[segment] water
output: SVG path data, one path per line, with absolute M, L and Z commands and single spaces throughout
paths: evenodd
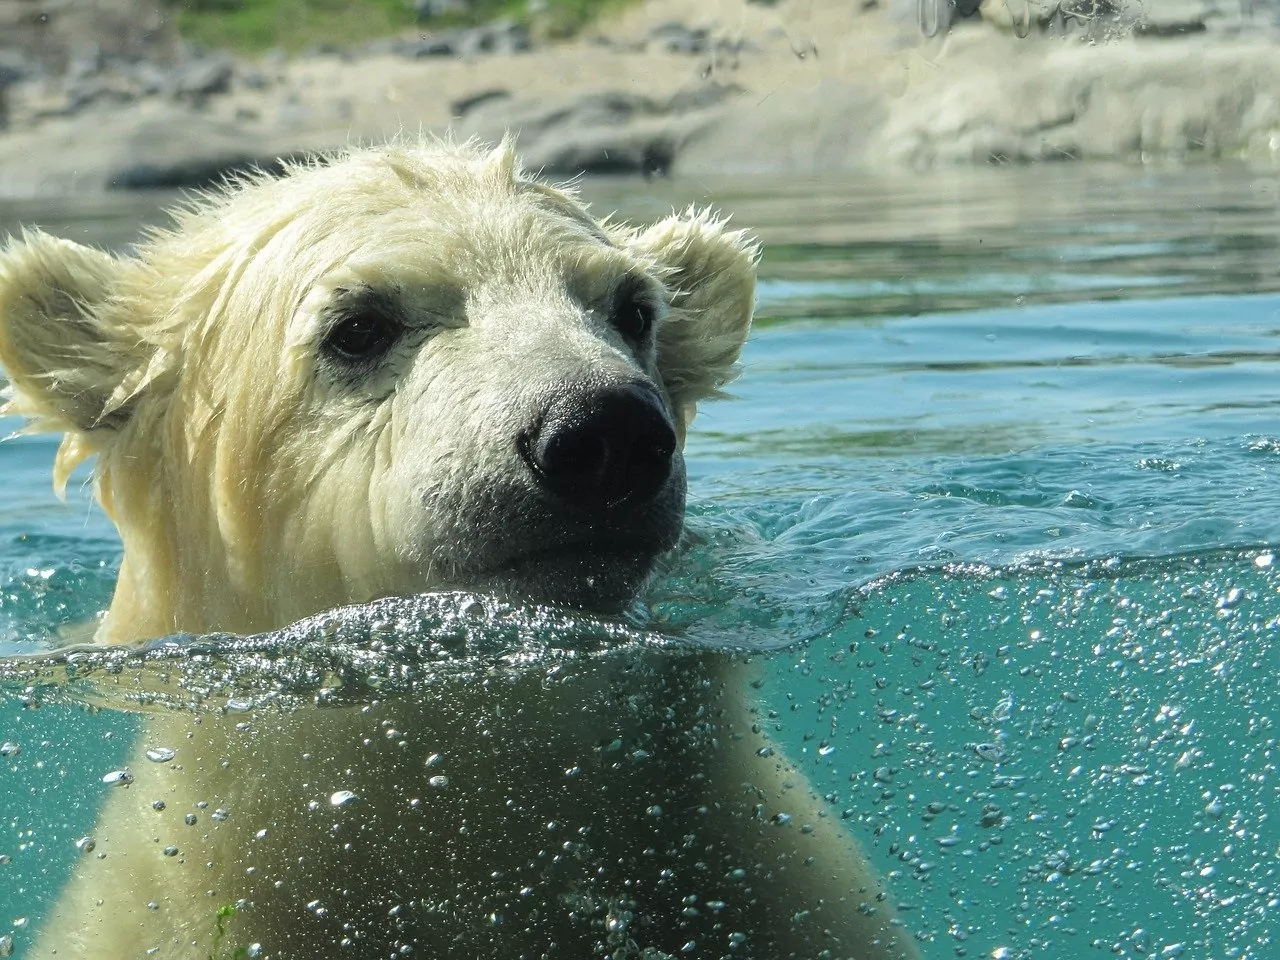
M 577 669 L 575 655 L 671 642 L 754 649 L 761 722 L 869 854 L 926 957 L 1273 957 L 1280 900 L 1280 561 L 1280 183 L 1239 167 L 1160 172 L 1074 167 L 1045 170 L 980 170 L 898 182 L 593 185 L 595 205 L 646 220 L 702 195 L 714 199 L 766 240 L 758 322 L 732 402 L 705 405 L 688 444 L 691 499 L 688 541 L 641 611 L 622 625 L 498 607 L 485 598 L 444 597 L 249 641 L 191 640 L 132 662 L 10 666 L 0 736 L 22 749 L 0 759 L 0 919 L 21 957 L 112 788 L 101 777 L 129 762 L 132 731 L 166 700 L 250 708 L 329 697 L 357 704 L 472 685 L 481 676 Z M 119 546 L 79 487 L 62 506 L 47 491 L 54 441 L 40 436 L 0 445 L 0 653 L 44 652 L 108 602 Z M 0 222 L 38 220 L 78 238 L 123 245 L 155 206 L 111 199 L 93 210 L 0 209 Z M 344 816 L 366 802 L 352 785 L 332 783 L 320 799 Z

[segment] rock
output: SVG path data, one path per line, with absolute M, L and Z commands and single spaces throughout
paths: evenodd
M 457 14 L 461 15 L 469 13 L 472 5 L 470 0 L 414 0 L 413 7 L 416 18 L 420 23 L 451 14 Z
M 484 91 L 453 101 L 450 105 L 450 112 L 452 117 L 459 119 L 476 108 L 499 99 L 508 99 L 512 97 L 511 91 L 503 89 L 494 89 Z
M 499 21 L 490 25 L 490 30 L 494 32 L 494 52 L 505 53 L 515 53 L 527 51 L 531 48 L 532 42 L 528 29 L 524 25 L 514 21 Z
M 28 78 L 33 72 L 32 66 L 17 51 L 6 51 L 0 50 L 0 89 L 17 83 Z
M 648 31 L 646 39 L 649 44 L 670 53 L 697 54 L 708 51 L 710 43 L 710 31 L 706 28 L 690 28 L 677 21 L 669 21 L 657 25 Z
M 394 41 L 388 48 L 398 54 L 412 59 L 453 56 L 471 58 L 489 54 L 511 54 L 525 51 L 531 48 L 531 39 L 528 30 L 523 24 L 511 19 L 501 19 L 491 23 L 471 28 L 465 28 Z
M 106 57 L 98 45 L 94 44 L 92 48 L 81 51 L 70 63 L 66 72 L 67 80 L 73 83 L 87 78 L 95 77 L 101 74 L 106 65 Z
M 278 170 L 281 162 L 248 128 L 234 122 L 211 120 L 186 108 L 172 108 L 143 116 L 131 111 L 126 121 L 119 124 L 119 136 L 105 169 L 104 186 L 108 189 L 171 189 L 210 186 L 235 173 L 253 169 Z M 173 137 L 174 130 L 182 130 L 182 137 Z
M 8 88 L 25 78 L 26 74 L 17 57 L 8 57 L 0 56 L 0 132 L 8 126 L 10 112 Z
M 665 104 L 664 111 L 668 113 L 683 113 L 706 109 L 737 98 L 746 91 L 738 84 L 724 84 L 713 81 L 686 88 L 673 95 Z
M 514 20 L 502 19 L 485 25 L 461 31 L 457 34 L 456 45 L 457 55 L 465 57 L 472 57 L 483 54 L 511 54 L 528 50 L 532 44 L 527 28 Z
M 1158 4 L 1151 4 L 1137 12 L 1135 30 L 1138 35 L 1152 37 L 1169 37 L 1204 32 L 1210 22 L 1218 13 L 1217 5 L 1195 0 L 1163 0 Z
M 454 35 L 443 35 L 427 36 L 397 42 L 395 48 L 396 52 L 403 56 L 413 59 L 444 56 L 454 56 L 457 51 Z
M 111 173 L 105 183 L 108 190 L 126 189 L 186 189 L 213 186 L 236 174 L 254 170 L 272 170 L 278 168 L 279 161 L 274 158 L 265 160 L 250 155 L 232 154 L 187 158 L 168 163 L 155 164 L 142 162 L 127 165 Z
M 1076 31 L 1100 39 L 1113 39 L 1131 32 L 1137 36 L 1161 38 L 1182 36 L 1219 28 L 1242 29 L 1266 17 L 1267 7 L 1274 15 L 1280 12 L 1280 4 L 1273 0 L 1245 0 L 1241 4 L 1219 2 L 1215 0 L 1162 0 L 1158 4 L 1145 0 L 1019 0 L 1018 4 L 1003 0 L 982 0 L 980 7 L 971 0 L 916 0 L 921 12 L 920 27 L 926 35 L 933 36 L 925 25 L 937 20 L 945 31 L 946 24 L 966 14 L 965 3 L 978 8 L 984 21 L 997 27 L 1022 35 L 1034 29 L 1058 36 Z
M 737 87 L 707 84 L 663 101 L 630 92 L 591 94 L 552 103 L 494 97 L 472 109 L 458 126 L 458 133 L 494 139 L 509 131 L 518 134 L 521 153 L 529 167 L 560 175 L 575 175 L 583 172 L 613 174 L 621 173 L 664 174 L 670 171 L 685 143 L 714 118 L 715 112 L 741 92 Z
M 1050 43 L 1009 46 L 1009 58 L 1000 71 L 981 68 L 990 51 L 984 44 L 957 51 L 946 72 L 898 97 L 869 154 L 888 167 L 922 169 L 961 163 L 1018 163 L 1078 159 L 1129 162 L 1189 162 L 1231 157 L 1280 156 L 1280 62 L 1274 43 L 1252 40 L 1246 43 L 1212 44 L 1193 38 L 1097 45 Z M 1006 80 L 1011 74 L 1023 78 L 1015 89 Z
M 869 85 L 828 79 L 810 90 L 777 89 L 764 99 L 752 96 L 730 98 L 710 112 L 711 121 L 691 134 L 680 146 L 672 170 L 681 176 L 724 175 L 815 176 L 846 172 L 867 166 L 868 150 L 876 132 L 883 126 L 893 100 Z
M 311 46 L 302 53 L 302 57 L 306 59 L 313 59 L 331 57 L 347 62 L 351 62 L 356 59 L 357 53 L 346 45 L 332 42 L 323 42 Z
M 145 110 L 133 107 L 105 107 L 91 115 L 53 117 L 36 126 L 8 132 L 0 138 L 0 196 L 30 196 L 46 194 L 88 194 L 109 189 L 172 188 L 208 185 L 231 172 L 257 166 L 272 170 L 279 152 L 264 138 L 264 127 L 214 118 L 207 113 L 170 101 L 157 99 Z
M 242 68 L 237 75 L 237 85 L 247 90 L 261 91 L 270 87 L 272 82 L 270 77 L 263 71 L 251 68 L 247 69 Z
M 597 34 L 589 37 L 588 42 L 595 46 L 602 47 L 620 52 L 633 53 L 643 52 L 646 46 L 645 40 L 625 40 L 601 34 Z
M 168 71 L 151 62 L 143 61 L 129 65 L 128 73 L 142 96 L 158 95 L 168 89 L 170 79 Z
M 225 93 L 229 90 L 234 71 L 234 62 L 229 55 L 221 54 L 213 54 L 193 60 L 176 68 L 171 78 L 171 93 L 176 99 L 201 100 L 212 95 Z
M 62 76 L 75 61 L 88 55 L 129 62 L 148 60 L 168 65 L 179 58 L 180 43 L 168 3 L 163 0 L 17 0 L 0 0 L 0 51 L 21 51 L 24 56 L 47 73 Z
M 96 104 L 103 103 L 126 104 L 138 99 L 141 94 L 139 87 L 126 77 L 115 73 L 84 77 L 68 84 L 66 95 L 66 111 L 74 113 Z

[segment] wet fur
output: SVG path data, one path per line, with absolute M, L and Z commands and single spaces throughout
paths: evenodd
M 550 513 L 516 460 L 509 440 L 532 409 L 568 381 L 636 377 L 654 384 L 681 436 L 697 406 L 730 380 L 751 319 L 757 246 L 710 213 L 691 210 L 644 229 L 593 219 L 572 194 L 523 175 L 511 150 L 431 142 L 355 151 L 201 198 L 126 258 L 29 231 L 0 253 L 0 361 L 12 381 L 9 411 L 64 437 L 54 470 L 58 486 L 84 458 L 96 458 L 95 492 L 124 539 L 125 563 L 99 641 L 129 642 L 179 631 L 264 631 L 341 604 L 459 585 L 556 600 L 558 585 L 535 564 L 503 575 L 505 559 L 561 536 L 572 520 Z M 444 679 L 431 694 L 354 707 L 234 716 L 148 716 L 131 788 L 111 792 L 95 832 L 102 857 L 81 860 L 32 955 L 42 957 L 209 957 L 219 904 L 250 902 L 231 927 L 237 947 L 260 941 L 267 957 L 382 956 L 408 942 L 424 957 L 590 957 L 609 950 L 678 952 L 690 939 L 707 945 L 699 956 L 882 958 L 914 955 L 853 843 L 789 766 L 767 750 L 736 658 L 645 650 L 584 659 L 565 668 Z M 360 286 L 393 293 L 416 333 L 376 374 L 356 380 L 327 373 L 316 354 L 334 299 Z M 654 343 L 622 343 L 601 308 L 620 279 L 641 276 L 663 303 Z M 148 764 L 140 750 L 161 742 L 180 750 L 175 764 Z M 428 756 L 445 755 L 449 789 L 432 788 Z M 683 507 L 683 465 L 677 456 L 672 493 L 663 509 Z M 325 799 L 336 789 L 356 789 L 361 803 L 335 809 Z M 662 516 L 630 518 L 633 533 Z

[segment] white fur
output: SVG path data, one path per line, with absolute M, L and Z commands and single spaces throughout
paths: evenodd
M 595 370 L 655 378 L 682 423 L 730 377 L 751 316 L 755 247 L 706 212 L 674 217 L 641 233 L 595 222 L 570 195 L 522 176 L 508 144 L 488 155 L 468 146 L 434 143 L 359 151 L 327 163 L 296 168 L 284 179 L 259 178 L 198 201 L 130 258 L 118 258 L 33 232 L 12 243 L 0 261 L 0 358 L 15 387 L 11 412 L 31 417 L 32 427 L 66 434 L 54 476 L 61 485 L 77 462 L 97 454 L 96 493 L 124 537 L 126 560 L 102 640 L 130 640 L 184 630 L 260 631 L 334 605 L 452 584 L 487 565 L 482 552 L 494 546 L 472 491 L 495 477 L 515 474 L 501 436 L 567 373 Z M 373 389 L 384 393 L 370 403 L 332 389 L 316 371 L 318 312 L 335 288 L 363 281 L 395 287 L 421 322 L 442 327 Z M 633 357 L 594 309 L 618 276 L 646 270 L 671 301 L 655 356 Z M 483 505 L 495 530 L 506 524 Z
M 29 232 L 0 253 L 0 361 L 12 381 L 11 411 L 65 437 L 54 473 L 60 486 L 76 463 L 96 455 L 95 492 L 124 539 L 125 560 L 101 641 L 133 641 L 179 631 L 262 631 L 341 604 L 452 586 L 538 591 L 548 587 L 533 566 L 499 577 L 505 563 L 554 533 L 556 516 L 541 509 L 512 438 L 546 399 L 569 385 L 618 377 L 652 384 L 681 435 L 697 404 L 729 381 L 750 322 L 757 246 L 709 213 L 691 210 L 643 230 L 594 220 L 572 194 L 523 175 L 508 143 L 489 153 L 468 145 L 420 143 L 361 150 L 246 181 L 197 201 L 127 258 Z M 404 942 L 431 958 L 591 956 L 598 941 L 631 957 L 653 942 L 675 951 L 685 925 L 707 939 L 705 956 L 728 955 L 732 932 L 750 934 L 732 955 L 769 960 L 911 955 L 850 839 L 779 757 L 769 758 L 733 658 L 638 652 L 547 673 L 445 680 L 434 695 L 351 708 L 237 717 L 150 716 L 139 748 L 164 742 L 180 750 L 174 765 L 136 761 L 134 787 L 111 792 L 94 835 L 105 858 L 81 861 L 37 948 L 36 956 L 208 958 L 219 904 L 252 902 L 231 927 L 234 946 L 260 940 L 268 957 L 384 956 Z M 363 288 L 392 292 L 411 330 L 370 375 L 338 377 L 319 351 L 336 297 Z M 622 277 L 639 278 L 663 305 L 655 343 L 629 344 L 610 323 L 608 303 Z M 454 792 L 429 797 L 427 756 L 446 754 Z M 364 798 L 353 814 L 324 805 L 335 789 L 355 788 Z M 609 910 L 639 913 L 620 933 L 601 919 Z M 207 816 L 218 805 L 233 811 L 225 823 Z M 774 812 L 789 812 L 793 827 L 772 824 Z M 628 760 L 604 748 L 625 741 Z M 196 828 L 180 818 L 200 809 Z

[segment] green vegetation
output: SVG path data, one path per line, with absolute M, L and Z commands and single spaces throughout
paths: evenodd
M 213 48 L 226 48 L 241 52 L 257 52 L 275 48 L 296 51 L 326 43 L 353 44 L 411 29 L 416 25 L 412 0 L 165 0 L 174 11 L 178 27 L 186 39 Z M 473 0 L 467 13 L 442 16 L 421 27 L 430 30 L 449 26 L 472 25 L 506 15 L 526 24 L 538 36 L 557 38 L 571 36 L 601 14 L 627 5 L 628 0 Z
M 222 960 L 223 946 L 227 931 L 226 926 L 227 922 L 236 916 L 238 911 L 236 905 L 226 904 L 218 908 L 215 917 L 215 933 L 209 960 Z M 230 960 L 248 960 L 250 953 L 248 948 L 243 947 L 235 949 L 230 956 Z

